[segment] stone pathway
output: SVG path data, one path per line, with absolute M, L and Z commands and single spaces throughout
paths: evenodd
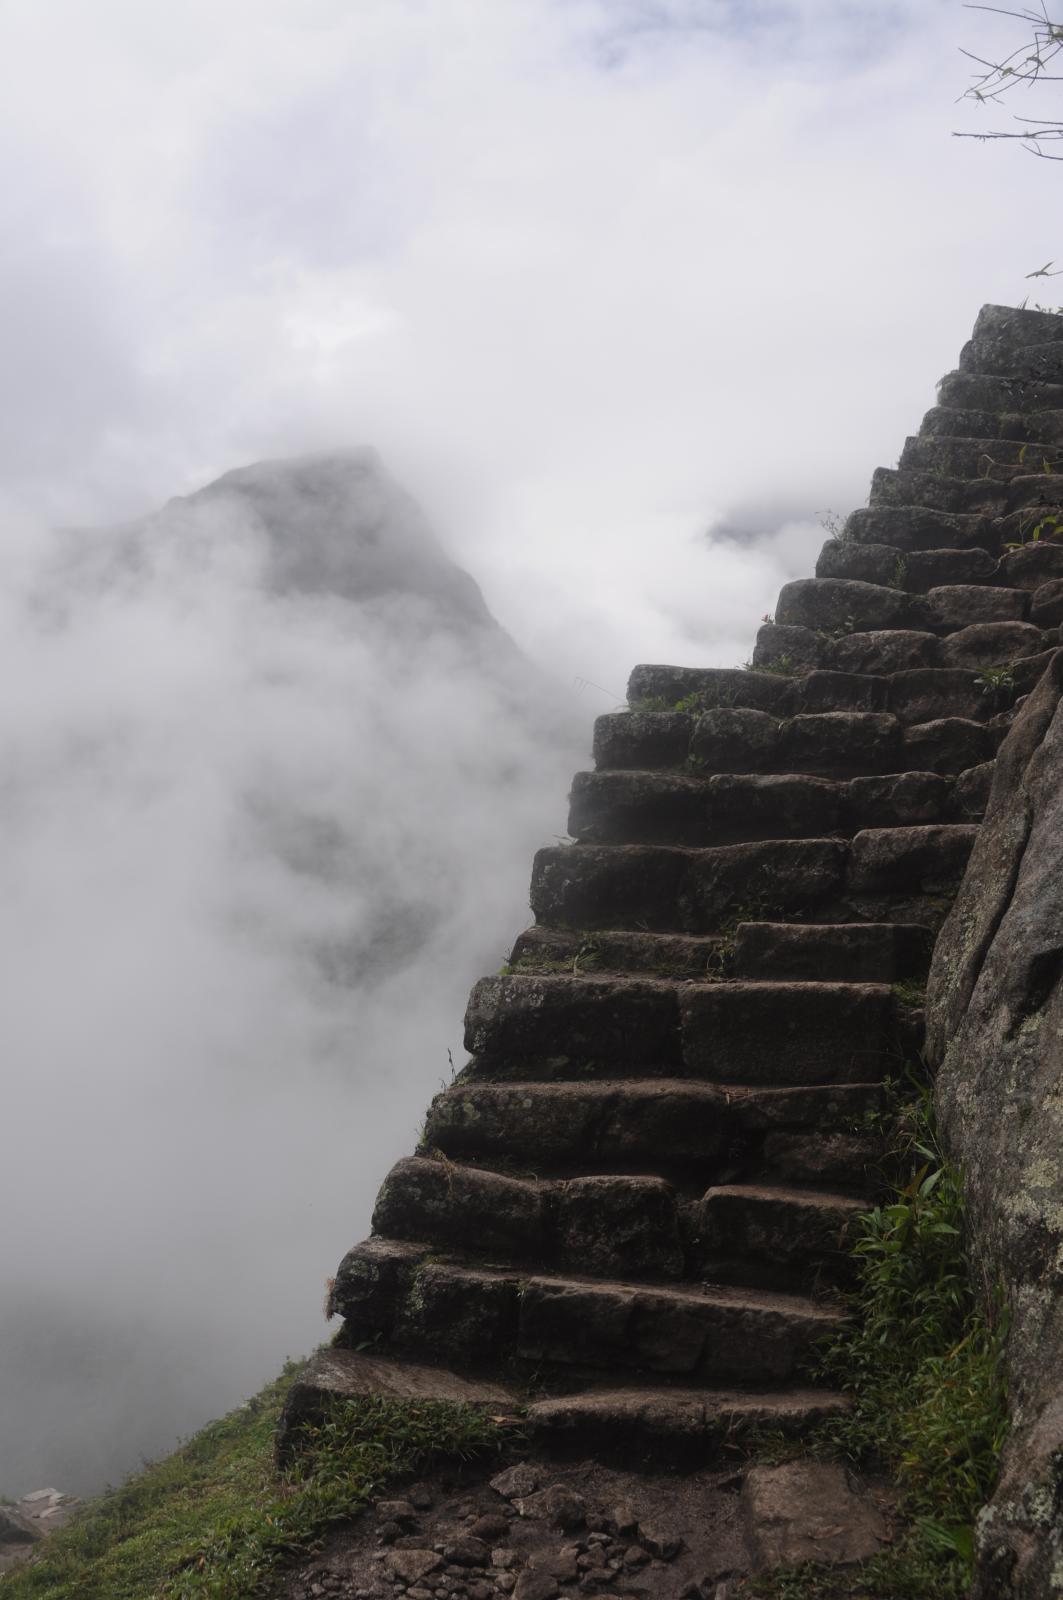
M 804 1376 L 813 1343 L 843 1321 L 847 1227 L 874 1194 L 875 1141 L 866 1128 L 884 1084 L 922 1044 L 919 989 L 982 816 L 1000 741 L 1058 641 L 1063 603 L 1063 439 L 1063 317 L 989 307 L 897 468 L 875 472 L 870 500 L 823 549 L 814 578 L 786 584 L 753 649 L 753 670 L 642 666 L 632 673 L 628 709 L 597 720 L 594 770 L 575 777 L 567 845 L 540 850 L 532 871 L 534 926 L 518 939 L 507 972 L 476 984 L 467 1013 L 468 1065 L 431 1106 L 421 1149 L 391 1170 L 379 1194 L 371 1237 L 344 1257 L 331 1298 L 349 1347 L 365 1343 L 395 1363 L 489 1379 L 529 1405 L 529 1430 L 539 1450 L 702 1469 L 714 1462 L 730 1425 L 751 1418 L 794 1434 L 846 1404 Z M 552 1582 L 583 1587 L 593 1534 L 621 1537 L 588 1522 L 574 1576 Z M 596 1592 L 638 1592 L 622 1567 L 595 1577 Z M 296 1407 L 330 1387 L 313 1369 Z

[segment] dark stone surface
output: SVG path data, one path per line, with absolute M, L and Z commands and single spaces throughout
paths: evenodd
M 909 771 L 885 776 L 870 776 L 854 779 L 846 786 L 842 812 L 843 825 L 850 834 L 871 827 L 889 827 L 934 823 L 949 819 L 951 787 L 947 779 L 930 771 Z M 900 764 L 908 765 L 907 759 Z
M 542 1250 L 544 1239 L 543 1196 L 537 1184 L 445 1161 L 414 1157 L 400 1160 L 386 1177 L 377 1198 L 372 1221 L 374 1232 L 393 1238 L 480 1248 L 488 1252 L 510 1251 L 517 1255 L 533 1255 Z
M 775 615 L 777 624 L 824 630 L 830 634 L 840 630 L 846 632 L 925 627 L 926 605 L 917 597 L 909 596 L 901 590 L 849 579 L 814 578 L 793 580 L 782 587 Z
M 739 668 L 694 668 L 668 665 L 640 664 L 633 669 L 628 682 L 628 699 L 632 706 L 649 704 L 671 707 L 677 702 L 693 696 L 698 696 L 706 710 L 714 706 L 746 706 L 764 710 L 773 710 L 786 700 L 790 687 L 788 678 L 752 672 Z
M 1005 580 L 1011 586 L 1029 591 L 1038 589 L 1043 583 L 1055 578 L 1063 578 L 1063 544 L 1038 540 L 1027 543 L 1004 554 L 1001 565 Z
M 466 1014 L 465 1045 L 470 1054 L 483 1058 L 511 1058 L 544 1057 L 560 1060 L 611 1060 L 660 1066 L 679 1061 L 678 1018 L 675 988 L 647 980 L 538 975 L 512 975 L 481 979 L 472 989 Z
M 862 544 L 875 543 L 909 552 L 984 548 L 991 549 L 996 541 L 990 518 L 982 513 L 958 513 L 925 505 L 912 503 L 893 506 L 880 504 L 856 510 L 848 518 L 845 527 L 846 539 Z
M 973 720 L 985 721 L 999 708 L 994 695 L 987 694 L 983 685 L 977 681 L 977 674 L 965 668 L 923 669 L 899 672 L 889 679 L 889 709 L 906 725 L 920 724 L 952 716 L 959 716 Z
M 905 555 L 899 548 L 880 544 L 858 543 L 854 540 L 832 538 L 825 543 L 816 564 L 816 578 L 848 579 L 879 585 L 901 588 L 906 586 L 902 581 L 906 563 Z
M 829 665 L 828 642 L 810 627 L 777 623 L 765 623 L 758 631 L 752 657 L 752 665 L 756 668 L 769 671 L 789 673 L 812 670 Z
M 1038 587 L 1032 594 L 1030 615 L 1032 623 L 1041 628 L 1057 626 L 1063 621 L 1063 577 L 1049 580 Z
M 781 1265 L 833 1261 L 842 1256 L 848 1227 L 867 1203 L 855 1198 L 770 1186 L 735 1185 L 710 1187 L 697 1206 L 697 1223 L 700 1248 L 707 1258 L 736 1255 Z
M 805 925 L 792 923 L 753 922 L 740 924 L 736 932 L 735 976 L 768 978 L 780 981 L 822 981 L 891 984 L 926 971 L 932 943 L 929 930 L 916 925 L 882 924 Z
M 668 1278 L 681 1276 L 684 1264 L 675 1193 L 671 1185 L 656 1177 L 602 1175 L 575 1179 L 563 1184 L 557 1203 L 556 1226 L 560 1255 L 570 1266 L 595 1275 L 622 1277 L 630 1275 Z
M 780 724 L 777 750 L 778 772 L 815 772 L 836 774 L 889 772 L 896 769 L 900 730 L 899 724 L 889 713 L 834 711 L 796 716 Z
M 926 594 L 940 586 L 965 585 L 992 582 L 997 569 L 997 562 L 984 548 L 975 547 L 968 549 L 941 548 L 909 553 L 905 558 L 904 586 L 912 592 Z
M 829 647 L 829 664 L 841 671 L 862 674 L 891 674 L 923 667 L 935 667 L 943 664 L 941 657 L 941 643 L 935 633 L 898 629 L 851 633 L 831 641 Z
M 622 844 L 716 845 L 829 834 L 839 829 L 846 793 L 844 785 L 822 778 L 784 771 L 778 774 L 719 774 L 706 777 L 635 772 L 584 773 L 576 776 L 571 794 L 568 831 L 582 842 Z
M 1033 655 L 1043 650 L 1045 642 L 1041 631 L 1029 623 L 1016 622 L 978 623 L 961 629 L 940 641 L 944 664 L 967 667 L 976 669 L 995 666 L 1013 661 L 1021 657 Z
M 943 773 L 959 773 L 990 758 L 994 752 L 995 742 L 985 724 L 958 717 L 951 717 L 914 725 L 905 729 L 903 736 L 903 765 L 913 770 Z
M 654 769 L 681 765 L 689 751 L 694 719 L 688 715 L 672 712 L 644 713 L 629 711 L 605 714 L 597 718 L 594 726 L 593 753 L 596 766 L 605 769 Z
M 936 628 L 955 630 L 982 623 L 1025 621 L 1028 599 L 1025 590 L 963 584 L 953 584 L 932 588 L 927 596 L 931 625 Z
M 884 985 L 817 982 L 727 982 L 701 987 L 687 987 L 680 991 L 683 1059 L 687 1072 L 719 1082 L 752 1084 L 866 1082 L 880 1078 L 897 1063 L 892 996 Z
M 977 1573 L 973 1593 L 980 1600 L 1038 1600 L 1053 1592 L 1063 1540 L 1060 1506 L 1063 1412 L 1059 1375 L 1063 1367 L 1063 1115 L 1059 1092 L 1063 1061 L 1063 690 L 1063 654 L 1057 654 L 1000 749 L 987 814 L 962 885 L 935 952 L 928 995 L 928 1054 L 938 1069 L 936 1100 L 946 1148 L 965 1173 L 972 1243 L 988 1283 L 1003 1281 L 1010 1309 L 1008 1360 L 1012 1430 L 1005 1444 L 1001 1477 L 988 1511 L 979 1519 Z
M 776 766 L 780 719 L 760 710 L 736 707 L 711 709 L 700 717 L 695 728 L 691 745 L 691 755 L 711 771 L 736 773 L 785 770 Z
M 954 887 L 961 877 L 977 833 L 977 827 L 968 823 L 939 826 L 921 826 L 902 829 L 873 829 L 857 834 L 852 842 L 849 869 L 849 885 L 856 891 L 919 889 L 928 892 Z

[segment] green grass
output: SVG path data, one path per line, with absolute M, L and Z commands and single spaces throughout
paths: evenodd
M 943 1157 L 936 1138 L 929 1094 L 925 1089 L 914 1101 L 896 1102 L 891 1114 L 893 1167 L 903 1169 L 888 1201 L 861 1217 L 853 1247 L 858 1269 L 853 1325 L 824 1346 L 818 1375 L 848 1392 L 851 1412 L 822 1426 L 803 1447 L 817 1454 L 839 1457 L 893 1478 L 908 1531 L 903 1540 L 851 1573 L 840 1575 L 818 1567 L 790 1569 L 757 1581 L 752 1592 L 776 1600 L 828 1600 L 859 1595 L 869 1600 L 963 1600 L 971 1580 L 974 1520 L 993 1490 L 1007 1425 L 1004 1361 L 1005 1318 L 1000 1307 L 985 1307 L 974 1293 L 963 1241 L 964 1209 L 961 1178 Z
M 312 1548 L 329 1526 L 359 1512 L 390 1482 L 420 1470 L 435 1457 L 464 1458 L 501 1443 L 500 1428 L 474 1408 L 439 1402 L 406 1402 L 370 1397 L 336 1406 L 322 1424 L 304 1432 L 297 1455 L 282 1474 L 274 1464 L 274 1432 L 287 1393 L 301 1367 L 293 1365 L 249 1403 L 202 1430 L 179 1449 L 91 1503 L 73 1523 L 51 1535 L 38 1558 L 0 1580 L 2 1600 L 211 1600 L 242 1600 L 269 1593 L 278 1570 L 287 1559 Z

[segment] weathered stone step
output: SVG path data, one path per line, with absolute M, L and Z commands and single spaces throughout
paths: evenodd
M 1040 411 L 1063 411 L 1063 385 L 1023 379 L 955 371 L 946 375 L 937 386 L 940 406 L 964 410 L 975 410 L 988 413 L 1030 415 Z
M 770 774 L 775 782 L 811 777 L 880 777 L 915 772 L 955 773 L 992 757 L 1004 730 L 983 716 L 987 696 L 979 691 L 981 718 L 950 715 L 908 725 L 889 712 L 828 712 L 784 718 L 750 708 L 717 708 L 688 719 L 686 747 L 676 739 L 668 747 L 656 725 L 662 719 L 670 729 L 675 713 L 609 712 L 595 720 L 594 750 L 598 771 L 642 773 L 679 768 L 689 780 Z M 973 705 L 971 675 L 964 682 L 964 711 Z
M 786 840 L 698 849 L 677 847 L 576 845 L 544 848 L 534 858 L 531 899 L 539 923 L 579 929 L 624 926 L 698 934 L 718 932 L 729 923 L 794 914 L 805 920 L 884 920 L 872 906 L 854 916 L 833 915 L 863 895 L 936 895 L 955 888 L 977 831 L 973 825 L 953 824 L 862 831 L 849 843 L 835 839 Z M 817 917 L 807 915 L 812 907 L 820 908 Z
M 1038 505 L 1058 506 L 1063 486 L 1059 475 L 1024 471 L 1005 482 L 987 478 L 967 478 L 907 469 L 877 468 L 873 474 L 870 501 L 871 507 L 924 507 L 936 510 L 980 513 L 995 520 L 1023 507 Z
M 970 820 L 970 808 L 953 807 L 953 784 L 945 777 L 926 770 L 840 781 L 796 774 L 703 776 L 651 772 L 621 771 L 576 774 L 572 789 L 568 831 L 579 842 L 603 844 L 656 844 L 703 846 L 837 834 L 852 835 L 869 827 L 899 827 Z M 940 744 L 934 744 L 931 731 L 917 753 L 945 762 L 964 762 L 964 770 L 981 765 L 995 746 L 983 724 L 941 725 Z
M 696 1208 L 694 1222 L 696 1233 L 695 1256 L 710 1279 L 723 1271 L 731 1282 L 752 1264 L 786 1269 L 818 1268 L 837 1275 L 847 1261 L 845 1253 L 855 1219 L 868 1208 L 868 1201 L 831 1192 L 753 1184 L 728 1184 L 709 1188 Z
M 636 1070 L 650 1076 L 672 1077 L 685 1074 L 699 1080 L 752 1085 L 871 1082 L 895 1066 L 898 1049 L 893 999 L 886 985 L 842 983 L 751 983 L 736 981 L 701 984 L 640 980 L 524 974 L 483 978 L 473 988 L 466 1014 L 465 1045 L 483 1074 L 524 1078 L 537 1069 L 556 1077 L 585 1077 L 599 1063 L 613 1073 Z
M 722 1182 L 774 1172 L 799 1183 L 861 1185 L 869 1148 L 868 1139 L 850 1132 L 881 1104 L 881 1082 L 769 1088 L 728 1087 L 682 1079 L 498 1083 L 463 1078 L 438 1095 L 429 1109 L 422 1148 L 462 1161 L 476 1160 L 541 1176 L 628 1172 L 682 1175 L 684 1182 Z
M 1002 411 L 961 410 L 958 406 L 934 405 L 925 415 L 919 430 L 923 438 L 960 438 L 998 443 L 1004 440 L 1019 446 L 1028 444 L 1025 461 L 1036 461 L 1037 445 L 1049 456 L 1058 452 L 1058 446 L 1063 445 L 1063 409 L 1021 412 L 1013 409 Z
M 987 303 L 980 308 L 972 334 L 972 338 L 991 338 L 1020 350 L 1029 345 L 1063 340 L 1063 317 L 1057 312 Z
M 818 630 L 836 640 L 840 635 L 885 630 L 929 631 L 946 634 L 976 624 L 1024 621 L 1030 604 L 1025 589 L 977 584 L 953 584 L 934 586 L 923 595 L 853 579 L 815 578 L 792 581 L 782 589 L 774 621 L 779 625 Z
M 872 675 L 891 674 L 922 669 L 956 667 L 978 669 L 1012 663 L 1042 654 L 1056 644 L 1058 629 L 1042 630 L 1028 622 L 977 622 L 942 637 L 931 631 L 893 629 L 848 633 L 832 637 L 819 630 L 793 625 L 765 624 L 759 629 L 752 659 L 754 668 L 783 674 L 825 668 Z
M 918 551 L 905 551 L 901 547 L 875 543 L 860 543 L 851 539 L 830 539 L 824 545 L 816 564 L 816 578 L 845 579 L 890 586 L 920 595 L 943 585 L 996 583 L 998 576 L 998 560 L 982 547 L 958 548 L 943 547 Z
M 907 438 L 899 459 L 899 469 L 933 473 L 960 479 L 985 479 L 1007 484 L 1020 475 L 1058 473 L 1063 462 L 1063 451 L 1045 440 L 1028 441 L 988 437 L 978 439 L 918 435 Z
M 1034 592 L 1047 583 L 1063 577 L 1063 543 L 1051 541 L 1043 537 L 1036 540 L 1029 537 L 1033 529 L 1021 526 L 1021 519 L 1016 517 L 1013 531 L 1018 541 L 1018 547 L 1005 552 L 1001 562 L 1001 567 L 1008 585 Z M 1061 512 L 1060 531 L 1063 532 L 1063 512 Z
M 533 1440 L 558 1455 L 572 1452 L 641 1462 L 658 1460 L 670 1466 L 704 1464 L 717 1459 L 723 1447 L 740 1447 L 744 1432 L 766 1430 L 789 1437 L 799 1436 L 831 1418 L 844 1415 L 849 1406 L 845 1396 L 831 1390 L 795 1387 L 766 1391 L 653 1387 L 642 1383 L 637 1387 L 587 1389 L 534 1402 L 526 1412 L 526 1424 Z
M 838 1306 L 794 1294 L 722 1287 L 678 1287 L 567 1276 L 523 1275 L 434 1259 L 421 1247 L 403 1246 L 392 1305 L 386 1306 L 376 1289 L 389 1240 L 376 1240 L 377 1249 L 366 1274 L 361 1273 L 360 1245 L 347 1255 L 338 1273 L 332 1301 L 344 1314 L 350 1341 L 381 1336 L 394 1348 L 467 1364 L 512 1360 L 587 1370 L 643 1369 L 652 1373 L 752 1383 L 785 1381 L 806 1361 L 816 1340 L 844 1324 L 845 1314 Z
M 960 371 L 1030 381 L 1058 384 L 1063 380 L 1063 345 L 1058 340 L 1042 343 L 1030 343 L 1018 346 L 1009 338 L 982 335 L 974 337 L 962 348 L 958 363 Z
M 994 441 L 1007 440 L 1034 445 L 1042 443 L 1049 448 L 1063 444 L 1063 409 L 1043 409 L 1027 413 L 1018 412 L 1009 401 L 1007 410 L 966 409 L 938 404 L 925 414 L 919 431 L 925 437 Z
M 650 766 L 643 753 L 642 733 L 652 733 L 659 754 L 687 755 L 696 719 L 710 709 L 751 709 L 765 711 L 779 718 L 824 712 L 855 711 L 888 711 L 904 724 L 922 723 L 955 716 L 986 722 L 1037 679 L 1024 677 L 1022 689 L 995 691 L 989 695 L 968 668 L 914 668 L 880 676 L 813 670 L 797 677 L 742 669 L 680 668 L 664 665 L 640 665 L 631 674 L 629 697 L 633 709 L 600 717 L 595 730 L 595 754 L 600 767 Z M 1063 566 L 1032 559 L 1039 547 L 1015 552 L 1014 587 L 1030 587 L 1063 574 Z M 641 717 L 674 719 L 670 722 L 639 722 Z M 1035 668 L 1038 677 L 1047 659 Z
M 617 972 L 655 977 L 702 978 L 718 969 L 723 940 L 718 935 L 706 936 L 659 934 L 638 930 L 604 929 L 592 934 L 532 926 L 518 936 L 509 959 L 509 971 L 590 973 Z
M 895 983 L 926 975 L 933 943 L 931 931 L 922 925 L 894 923 L 816 924 L 750 922 L 738 924 L 734 935 L 733 976 L 746 980 L 803 981 L 826 979 L 834 982 Z
M 941 549 L 984 549 L 995 557 L 999 552 L 999 535 L 992 517 L 981 511 L 954 512 L 939 506 L 926 506 L 916 503 L 876 504 L 853 511 L 845 521 L 841 543 L 886 545 L 911 553 Z

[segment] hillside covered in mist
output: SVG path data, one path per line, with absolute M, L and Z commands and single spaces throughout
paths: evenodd
M 461 1018 L 469 982 L 501 961 L 523 918 L 529 851 L 563 830 L 567 776 L 582 754 L 560 690 L 525 660 L 414 505 L 368 450 L 244 467 L 136 522 L 105 530 L 18 530 L 3 583 L 3 818 L 7 907 L 2 951 L 11 997 L 3 1214 L 25 1220 L 4 1232 L 0 1321 L 0 1491 L 13 1494 L 46 1480 L 80 1492 L 101 1487 L 255 1388 L 287 1354 L 301 1354 L 325 1334 L 318 1312 L 323 1281 L 353 1234 L 365 1228 L 373 1193 L 392 1159 L 410 1145 L 427 1096 L 460 1057 Z

